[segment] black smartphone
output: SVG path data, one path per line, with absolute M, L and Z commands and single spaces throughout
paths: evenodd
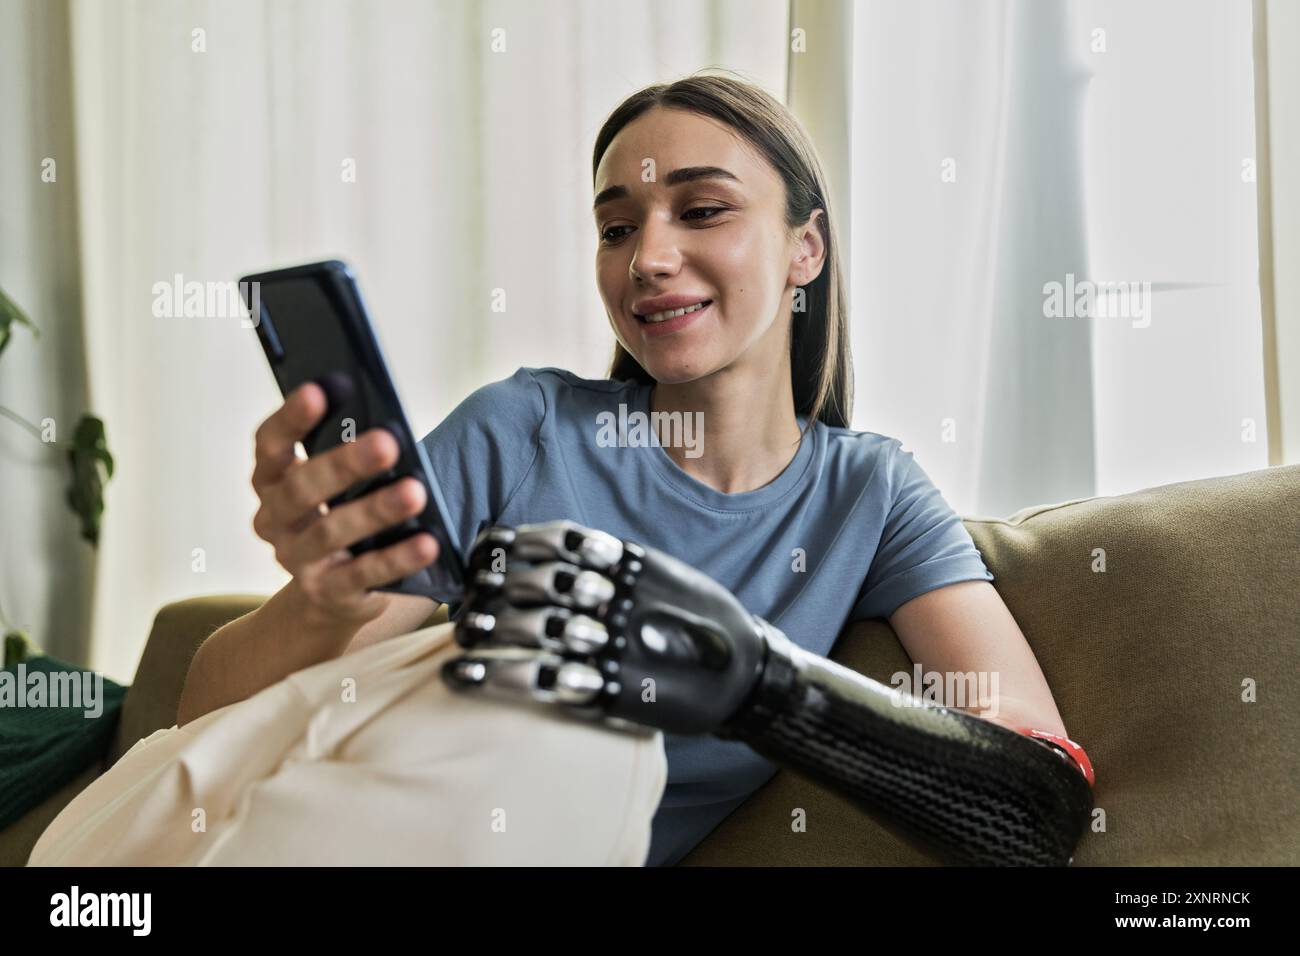
M 373 589 L 384 592 L 425 594 L 431 591 L 448 604 L 462 600 L 465 575 L 454 527 L 446 517 L 446 505 L 424 447 L 415 439 L 404 413 L 353 273 L 344 262 L 331 260 L 244 276 L 239 287 L 263 350 L 282 393 L 286 395 L 307 381 L 318 383 L 328 398 L 328 410 L 317 426 L 301 441 L 309 457 L 356 438 L 372 427 L 383 427 L 394 436 L 401 452 L 394 468 L 353 485 L 327 503 L 332 509 L 409 475 L 422 482 L 427 502 L 422 513 L 349 546 L 353 556 L 391 545 L 421 531 L 431 533 L 439 543 L 439 558 L 418 573 Z

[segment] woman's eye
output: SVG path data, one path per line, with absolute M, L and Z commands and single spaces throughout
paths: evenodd
M 727 207 L 696 207 L 683 213 L 683 218 L 689 218 L 693 221 L 705 221 L 713 218 L 716 214 L 727 211 Z M 611 235 L 619 230 L 632 228 L 627 226 L 612 226 L 600 233 L 600 241 L 605 244 L 611 244 L 623 238 L 623 233 Z M 694 213 L 709 213 L 714 215 L 693 217 Z
M 699 213 L 708 212 L 717 214 L 726 211 L 725 207 L 696 207 L 683 214 L 685 218 L 693 213 Z M 712 216 L 705 217 L 701 216 L 697 221 L 712 218 Z

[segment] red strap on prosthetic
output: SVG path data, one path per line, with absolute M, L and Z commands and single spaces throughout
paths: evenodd
M 1091 788 L 1095 786 L 1095 775 L 1091 762 L 1083 747 L 1063 736 L 1040 730 L 1020 726 L 1017 731 L 1028 736 L 1042 740 L 1060 749 L 1075 765 L 1084 776 Z

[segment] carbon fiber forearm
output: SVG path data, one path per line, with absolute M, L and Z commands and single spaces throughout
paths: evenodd
M 880 823 L 945 862 L 972 865 L 1068 865 L 1093 806 L 1091 788 L 1081 773 L 1052 748 L 990 721 L 938 706 L 896 706 L 897 692 L 846 668 L 802 650 L 780 634 L 767 633 L 768 657 L 761 680 L 745 705 L 718 736 L 741 740 L 775 763 L 800 771 L 852 799 Z

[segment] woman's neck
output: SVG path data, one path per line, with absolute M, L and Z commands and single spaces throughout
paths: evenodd
M 771 482 L 781 474 L 797 453 L 801 434 L 795 414 L 789 368 L 777 376 L 779 386 L 774 387 L 770 377 L 753 375 L 731 370 L 682 384 L 654 384 L 649 402 L 650 412 L 680 412 L 684 416 L 700 413 L 703 441 L 697 437 L 694 448 L 676 444 L 661 428 L 658 433 L 661 446 L 681 469 L 697 480 L 721 492 L 734 494 L 755 490 Z

